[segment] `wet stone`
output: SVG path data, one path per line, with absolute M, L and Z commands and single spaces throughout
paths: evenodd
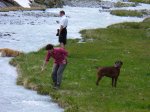
M 5 34 L 2 36 L 12 36 L 9 34 Z

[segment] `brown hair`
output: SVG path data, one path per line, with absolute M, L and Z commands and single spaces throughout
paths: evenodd
M 51 44 L 47 44 L 49 45 L 46 45 L 45 49 L 47 50 L 51 50 L 55 47 Z

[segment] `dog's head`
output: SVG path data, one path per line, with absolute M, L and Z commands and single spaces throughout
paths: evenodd
M 122 61 L 116 61 L 114 66 L 117 67 L 122 68 L 120 67 L 124 64 L 123 63 Z

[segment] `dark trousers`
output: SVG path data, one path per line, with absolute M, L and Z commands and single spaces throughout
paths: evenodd
M 63 43 L 65 46 L 67 42 L 67 28 L 63 28 L 59 36 L 59 43 Z
M 55 86 L 60 86 L 62 81 L 62 78 L 64 70 L 65 69 L 67 64 L 54 64 L 53 66 L 52 75 L 52 79 L 54 83 Z

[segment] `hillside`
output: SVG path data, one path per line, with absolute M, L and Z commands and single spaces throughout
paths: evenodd
M 0 0 L 0 8 L 10 7 L 14 6 L 18 6 L 20 5 L 16 2 L 12 0 Z

